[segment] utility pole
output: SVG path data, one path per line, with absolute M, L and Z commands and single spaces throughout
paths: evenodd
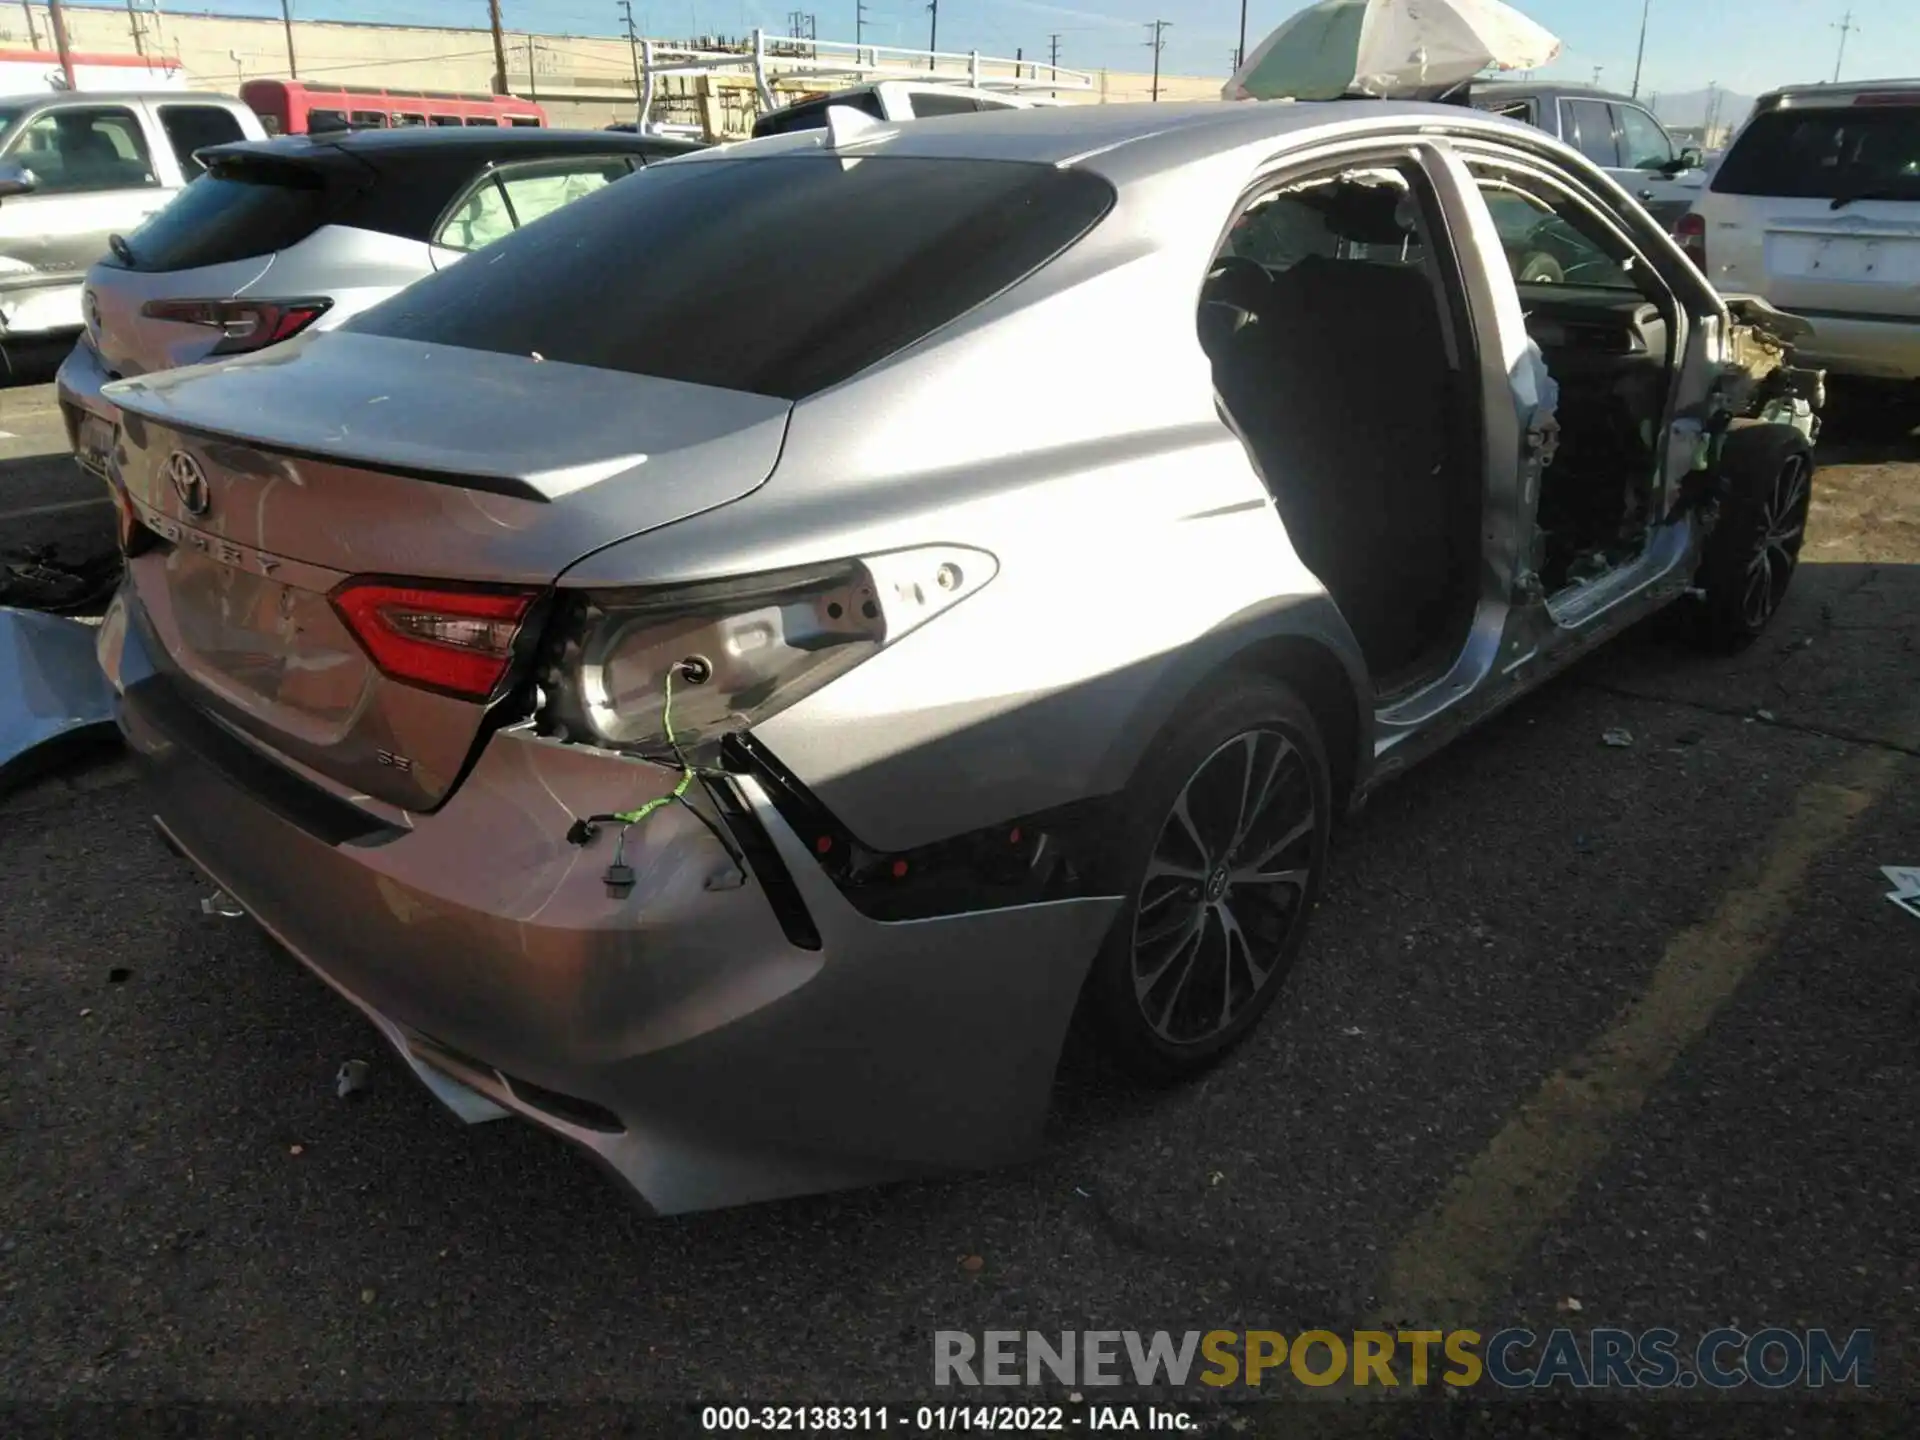
M 66 89 L 70 92 L 77 88 L 61 0 L 48 0 L 48 13 Z
M 937 35 L 938 0 L 931 0 L 928 6 L 930 15 L 929 70 L 933 71 L 936 67 Z
M 864 0 L 857 0 L 856 7 L 856 49 L 863 42 L 864 34 L 864 26 L 868 7 Z
M 1247 0 L 1241 0 L 1239 34 L 1238 43 L 1235 50 L 1234 69 L 1236 73 L 1245 62 L 1245 42 L 1247 22 Z
M 134 0 L 127 0 L 127 5 L 131 38 L 137 55 L 144 57 L 146 52 L 140 21 Z
M 505 95 L 509 93 L 507 79 L 507 65 L 501 15 L 500 0 L 489 0 L 489 10 L 492 39 L 496 60 L 496 68 L 492 90 L 495 95 Z
M 533 35 L 529 34 L 526 38 L 527 57 L 529 84 L 529 99 L 537 102 L 537 77 L 535 65 L 535 40 Z
M 1060 34 L 1050 34 L 1050 79 L 1057 81 Z M 1050 97 L 1057 98 L 1057 90 L 1050 90 Z
M 36 52 L 39 48 L 40 44 L 32 8 L 31 0 L 22 0 L 29 35 L 30 47 Z
M 1147 22 L 1147 27 L 1153 31 L 1153 38 L 1146 43 L 1153 52 L 1152 102 L 1157 103 L 1159 98 L 1161 53 L 1164 46 L 1164 30 L 1170 27 L 1170 22 L 1162 20 Z
M 281 0 L 281 3 L 289 66 L 289 76 L 297 79 L 298 75 L 295 52 L 294 33 L 292 29 L 291 0 Z M 130 8 L 133 0 L 129 0 Z
M 1859 27 L 1852 24 L 1850 8 L 1843 16 L 1843 20 L 1832 27 L 1841 32 L 1833 77 L 1834 84 L 1839 82 L 1848 34 L 1858 31 Z
M 647 116 L 638 111 L 643 102 L 643 86 L 639 56 L 637 31 L 633 14 L 631 0 L 619 0 L 619 7 L 624 13 L 625 28 L 629 41 L 636 97 L 636 131 L 643 131 Z
M 1637 99 L 1642 70 L 1651 0 L 1643 0 L 1643 9 L 1635 67 L 1630 97 Z
M 1592 78 L 1591 82 L 1596 88 L 1599 84 L 1604 67 L 1601 65 L 1594 65 L 1592 73 Z

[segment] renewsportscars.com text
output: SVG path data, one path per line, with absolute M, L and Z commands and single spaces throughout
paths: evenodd
M 1629 1330 L 1597 1327 L 1590 1330 L 1506 1328 L 1486 1335 L 1474 1330 L 1243 1331 L 939 1331 L 934 1334 L 933 1369 L 936 1386 L 1125 1385 L 1286 1386 L 1420 1389 L 1436 1384 L 1459 1388 L 1488 1384 L 1510 1390 L 1603 1390 L 1864 1387 L 1872 1385 L 1872 1337 L 1869 1331 L 1716 1328 L 1688 1342 L 1674 1329 Z

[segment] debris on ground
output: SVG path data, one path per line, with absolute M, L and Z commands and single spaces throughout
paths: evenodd
M 1755 718 L 1765 723 L 1774 723 L 1777 718 L 1774 712 L 1764 708 L 1760 708 L 1755 711 Z
M 1681 732 L 1675 738 L 1674 743 L 1678 746 L 1693 746 L 1704 740 L 1705 736 L 1704 731 L 1694 729 Z
M 1920 866 L 1882 866 L 1882 872 L 1895 887 L 1885 897 L 1915 917 L 1920 919 Z
M 117 985 L 126 983 L 131 978 L 131 970 L 127 967 L 116 966 L 109 969 L 107 977 L 108 983 Z
M 44 547 L 0 557 L 0 605 L 64 615 L 96 614 L 104 608 L 117 587 L 121 571 L 121 558 L 116 550 L 76 560 L 63 560 L 56 547 Z
M 975 1254 L 970 1254 L 962 1258 L 959 1263 L 962 1270 L 970 1274 L 979 1273 L 984 1267 L 984 1260 L 982 1256 Z
M 1566 1297 L 1558 1302 L 1558 1309 L 1563 1313 L 1581 1313 L 1583 1309 L 1582 1302 L 1575 1297 Z
M 1623 728 L 1612 728 L 1604 731 L 1601 738 L 1604 745 L 1615 748 L 1626 748 L 1632 746 L 1634 742 L 1634 738 L 1630 731 Z
M 336 1075 L 336 1093 L 339 1098 L 345 1098 L 357 1091 L 365 1088 L 369 1073 L 369 1064 L 362 1060 L 355 1059 L 342 1062 Z

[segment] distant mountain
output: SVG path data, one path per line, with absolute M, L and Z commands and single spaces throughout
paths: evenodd
M 1657 92 L 1653 95 L 1655 112 L 1667 126 L 1675 128 L 1697 128 L 1706 124 L 1710 108 L 1718 106 L 1717 124 L 1722 127 L 1736 127 L 1744 120 L 1752 108 L 1756 98 L 1727 90 L 1696 89 L 1669 93 Z

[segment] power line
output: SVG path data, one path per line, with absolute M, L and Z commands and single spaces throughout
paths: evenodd
M 1159 98 L 1161 53 L 1164 47 L 1164 30 L 1170 28 L 1171 22 L 1157 19 L 1146 24 L 1153 32 L 1153 38 L 1145 43 L 1153 52 L 1152 102 L 1157 103 Z

